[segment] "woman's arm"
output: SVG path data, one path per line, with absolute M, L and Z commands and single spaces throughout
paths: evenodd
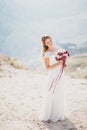
M 62 64 L 62 61 L 56 63 L 52 65 L 50 65 L 50 58 L 48 57 L 47 56 L 44 60 L 46 69 L 48 69 L 48 70 L 56 68 L 57 66 Z

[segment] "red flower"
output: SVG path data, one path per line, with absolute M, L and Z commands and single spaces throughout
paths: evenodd
M 57 55 L 61 56 L 63 53 L 62 52 L 58 52 Z

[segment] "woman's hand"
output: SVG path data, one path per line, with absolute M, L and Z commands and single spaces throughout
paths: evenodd
M 63 61 L 58 61 L 57 63 L 57 67 L 58 66 L 63 64 Z
M 62 60 L 60 60 L 59 63 L 62 64 L 65 62 Z
M 58 62 L 60 62 L 60 64 L 65 64 L 65 68 L 66 66 L 66 64 L 64 62 L 66 61 L 62 60 Z

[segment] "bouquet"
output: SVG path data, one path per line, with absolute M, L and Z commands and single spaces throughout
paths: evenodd
M 52 89 L 53 83 L 55 83 L 54 88 L 55 89 L 56 86 L 58 81 L 59 81 L 60 78 L 63 72 L 64 68 L 65 66 L 66 68 L 66 63 L 65 65 L 66 61 L 66 60 L 70 55 L 68 51 L 65 50 L 61 52 L 60 51 L 56 53 L 55 60 L 58 61 L 63 61 L 62 64 L 60 71 L 57 76 L 57 77 L 53 79 L 55 80 L 53 80 L 51 85 L 49 89 L 50 91 L 51 87 Z M 54 90 L 53 91 L 54 94 Z
M 68 56 L 69 58 L 70 55 L 68 51 L 63 51 L 65 52 L 57 52 L 56 58 L 55 56 L 56 61 L 61 61 L 62 59 L 63 62 L 62 67 L 64 70 L 65 65 L 66 66 L 65 62 Z

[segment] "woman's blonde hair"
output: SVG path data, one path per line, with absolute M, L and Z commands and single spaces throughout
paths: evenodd
M 48 49 L 48 45 L 47 47 L 45 44 L 46 39 L 51 39 L 51 37 L 49 36 L 43 36 L 41 39 L 42 43 L 42 47 L 41 54 L 43 60 L 44 54 Z

